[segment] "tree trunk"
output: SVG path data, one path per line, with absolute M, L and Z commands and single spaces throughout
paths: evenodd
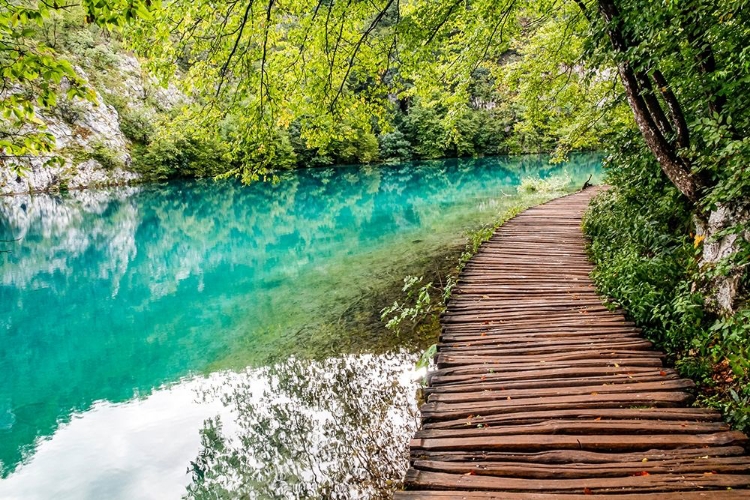
M 696 207 L 703 186 L 699 179 L 691 173 L 690 165 L 684 160 L 679 158 L 675 147 L 667 141 L 660 129 L 659 124 L 664 128 L 665 117 L 658 102 L 652 93 L 647 98 L 653 99 L 648 105 L 644 98 L 643 91 L 647 94 L 650 90 L 650 83 L 647 89 L 641 88 L 638 77 L 629 61 L 621 61 L 618 65 L 618 71 L 637 124 L 647 145 L 655 156 L 663 172 L 685 197 Z M 608 25 L 607 30 L 613 49 L 620 54 L 625 54 L 629 48 L 629 44 L 622 31 L 618 17 L 619 13 L 617 8 L 612 0 L 599 0 L 599 10 L 602 17 Z M 648 78 L 641 78 L 641 83 L 646 84 L 642 81 L 648 82 Z

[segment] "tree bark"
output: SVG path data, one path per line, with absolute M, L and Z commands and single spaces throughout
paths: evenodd
M 660 132 L 665 139 L 674 133 L 670 124 L 654 92 L 648 76 L 643 72 L 640 71 L 636 73 L 636 78 L 641 91 L 641 95 L 652 117 Z
M 684 112 L 664 76 L 657 69 L 652 75 L 666 105 L 671 123 L 668 129 L 664 124 L 665 116 L 646 73 L 637 72 L 625 56 L 634 43 L 625 37 L 615 0 L 598 0 L 599 13 L 607 25 L 607 33 L 614 51 L 619 55 L 618 71 L 637 124 L 646 143 L 658 161 L 662 170 L 683 195 L 693 203 L 697 239 L 695 243 L 703 245 L 699 263 L 706 277 L 705 282 L 698 284 L 705 297 L 707 309 L 722 315 L 731 315 L 736 310 L 738 298 L 742 295 L 742 277 L 748 265 L 733 265 L 728 273 L 716 273 L 711 270 L 738 253 L 742 246 L 750 241 L 750 230 L 740 234 L 721 234 L 725 229 L 750 222 L 750 205 L 741 203 L 721 204 L 706 214 L 698 204 L 703 189 L 710 184 L 697 174 L 692 173 L 689 161 L 679 156 L 676 150 L 690 146 L 690 138 Z M 697 56 L 700 71 L 707 77 L 717 69 L 710 45 Z M 709 83 L 706 87 L 711 112 L 720 112 L 725 102 L 709 90 Z M 670 144 L 668 137 L 671 129 L 675 134 L 675 140 Z M 688 34 L 691 45 L 696 42 L 695 33 Z
M 654 80 L 660 91 L 669 111 L 669 115 L 676 132 L 676 139 L 677 145 L 681 148 L 688 148 L 690 144 L 689 131 L 683 110 L 663 75 L 659 70 L 655 70 L 652 75 Z

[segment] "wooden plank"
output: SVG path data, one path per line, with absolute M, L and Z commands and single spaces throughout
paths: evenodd
M 401 491 L 394 494 L 394 500 L 528 500 L 740 500 L 744 500 L 748 498 L 746 490 L 711 490 L 709 491 L 687 491 L 663 493 L 602 495 L 590 493 L 566 494 L 527 493 L 511 492 L 445 491 Z
M 744 455 L 745 451 L 742 446 L 727 446 L 729 447 L 686 448 L 667 450 L 651 450 L 635 452 L 622 452 L 612 453 L 577 450 L 554 450 L 539 452 L 506 452 L 484 451 L 439 451 L 417 450 L 412 455 L 412 461 L 421 460 L 467 462 L 496 461 L 533 464 L 575 465 L 582 464 L 610 464 L 618 462 L 633 462 L 675 460 L 700 461 L 720 457 L 735 457 Z
M 423 423 L 423 429 L 437 429 L 464 428 L 468 426 L 487 425 L 514 425 L 538 422 L 549 420 L 573 418 L 580 419 L 623 419 L 640 420 L 644 426 L 650 426 L 652 421 L 680 421 L 703 422 L 718 421 L 721 415 L 715 410 L 699 408 L 583 408 L 578 407 L 570 409 L 535 410 L 518 413 L 488 414 L 470 414 L 460 418 L 428 422 Z
M 546 480 L 510 478 L 465 474 L 451 474 L 421 471 L 410 469 L 406 474 L 405 487 L 417 487 L 430 486 L 439 489 L 498 490 L 510 491 L 565 492 L 581 493 L 588 491 L 595 493 L 622 493 L 630 491 L 651 492 L 679 491 L 701 489 L 750 488 L 750 474 L 697 474 L 693 473 L 677 474 L 639 475 L 623 477 L 600 477 L 576 479 L 550 479 Z
M 686 433 L 691 434 L 712 433 L 728 431 L 730 426 L 722 422 L 701 422 L 697 423 L 681 421 L 671 422 L 652 422 L 647 425 L 640 421 L 634 420 L 570 420 L 558 419 L 529 424 L 493 426 L 489 424 L 481 424 L 481 427 L 474 426 L 455 429 L 424 429 L 416 432 L 415 439 L 426 439 L 476 437 L 484 438 L 492 436 L 542 434 L 682 434 Z
M 749 441 L 743 433 L 736 431 L 726 431 L 717 433 L 697 435 L 655 434 L 603 435 L 541 435 L 537 434 L 502 436 L 492 436 L 453 438 L 412 439 L 409 446 L 414 450 L 422 449 L 429 450 L 460 450 L 541 451 L 554 449 L 561 450 L 578 449 L 592 451 L 644 451 L 656 447 L 663 449 L 702 446 L 744 446 Z
M 648 382 L 636 382 L 628 384 L 606 384 L 539 388 L 509 389 L 501 386 L 496 389 L 486 388 L 480 391 L 476 386 L 474 392 L 453 392 L 449 393 L 439 392 L 434 393 L 429 396 L 428 402 L 458 403 L 529 398 L 533 398 L 557 396 L 591 395 L 640 392 L 681 390 L 694 388 L 695 384 L 691 380 L 677 379 L 668 381 Z
M 433 386 L 423 389 L 424 394 L 438 393 L 447 394 L 461 392 L 471 392 L 488 390 L 493 391 L 502 391 L 514 389 L 524 389 L 547 388 L 574 387 L 592 385 L 631 384 L 642 382 L 661 382 L 667 380 L 675 380 L 680 377 L 675 373 L 663 371 L 662 373 L 626 374 L 599 376 L 558 378 L 492 382 L 482 377 L 477 377 L 467 382 L 459 383 L 441 383 L 433 382 Z M 572 372 L 573 376 L 581 374 Z
M 566 479 L 601 477 L 619 477 L 636 475 L 645 471 L 649 474 L 670 474 L 678 470 L 682 473 L 716 473 L 723 474 L 750 473 L 750 457 L 716 457 L 700 459 L 676 459 L 588 464 L 531 464 L 523 462 L 499 462 L 483 461 L 467 462 L 424 460 L 416 460 L 412 466 L 418 470 L 456 474 L 472 474 L 533 479 L 549 479 L 553 478 Z

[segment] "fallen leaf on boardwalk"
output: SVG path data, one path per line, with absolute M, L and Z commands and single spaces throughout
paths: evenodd
M 642 462 L 646 463 L 644 462 L 648 462 L 648 458 L 644 458 L 643 457 Z
M 487 299 L 491 298 L 487 295 L 483 295 L 482 298 Z
M 584 491 L 583 489 L 585 495 L 592 495 L 593 493 L 591 489 L 587 487 L 584 487 Z
M 507 400 L 511 400 L 511 397 L 509 396 L 508 395 Z
M 601 421 L 602 417 L 599 417 L 594 420 L 596 421 Z
M 646 471 L 645 471 L 634 472 L 633 476 L 649 476 L 650 474 Z
M 470 471 L 464 474 L 465 475 L 476 475 L 476 471 L 472 470 L 470 470 Z
M 598 392 L 592 392 L 591 395 L 598 395 Z
M 667 374 L 667 372 L 662 370 L 662 371 L 659 372 L 659 375 L 664 376 L 668 375 Z

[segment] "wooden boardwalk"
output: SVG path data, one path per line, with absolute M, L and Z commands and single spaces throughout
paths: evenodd
M 438 370 L 431 374 L 427 401 L 422 408 L 422 427 L 411 442 L 411 466 L 406 475 L 405 490 L 396 494 L 398 500 L 433 499 L 642 499 L 750 499 L 750 458 L 745 453 L 746 435 L 729 429 L 716 411 L 690 407 L 692 383 L 662 365 L 662 356 L 622 314 L 606 310 L 589 277 L 592 267 L 585 253 L 585 242 L 580 229 L 581 216 L 596 189 L 590 189 L 526 211 L 503 226 L 466 266 L 442 321 L 443 329 L 438 351 Z

